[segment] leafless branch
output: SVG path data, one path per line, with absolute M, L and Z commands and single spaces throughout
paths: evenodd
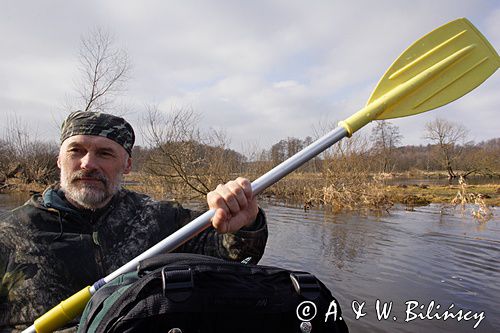
M 109 111 L 117 95 L 123 91 L 125 83 L 129 79 L 129 75 L 131 68 L 127 52 L 123 49 L 116 48 L 114 39 L 109 32 L 101 28 L 95 28 L 86 36 L 82 37 L 79 58 L 80 63 L 79 68 L 82 76 L 77 88 L 83 106 L 81 110 L 88 111 Z
M 242 155 L 231 150 L 227 149 L 227 136 L 223 131 L 211 130 L 203 134 L 198 127 L 198 115 L 190 108 L 172 110 L 168 113 L 161 112 L 157 106 L 147 106 L 143 129 L 143 135 L 153 151 L 150 156 L 147 168 L 150 173 L 165 179 L 169 186 L 182 183 L 186 191 L 203 195 L 214 189 L 217 184 L 227 181 L 236 170 L 241 170 L 241 164 L 244 159 Z

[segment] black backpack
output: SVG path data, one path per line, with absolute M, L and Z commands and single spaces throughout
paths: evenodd
M 165 254 L 143 261 L 139 264 L 137 272 L 128 273 L 118 277 L 97 291 L 87 305 L 81 318 L 78 332 L 147 332 L 180 333 L 206 332 L 210 333 L 239 332 L 259 333 L 272 332 L 313 332 L 349 332 L 342 318 L 340 306 L 323 283 L 307 272 L 294 272 L 279 268 L 225 261 L 217 258 L 193 254 Z

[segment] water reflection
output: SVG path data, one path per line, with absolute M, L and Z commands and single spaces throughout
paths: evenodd
M 9 210 L 21 205 L 27 201 L 30 197 L 30 193 L 19 192 L 16 192 L 12 193 L 0 193 L 0 214 L 5 211 Z

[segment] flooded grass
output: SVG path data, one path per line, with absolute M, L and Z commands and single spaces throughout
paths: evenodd
M 413 197 L 418 204 L 425 205 L 431 203 L 451 203 L 461 189 L 461 185 L 389 185 L 385 188 L 390 198 L 391 198 L 396 202 L 406 204 L 407 199 Z M 469 192 L 475 193 L 483 198 L 485 205 L 490 206 L 500 206 L 500 185 L 489 184 L 487 185 L 468 185 L 467 187 Z
M 467 204 L 473 203 L 476 207 L 472 212 L 472 214 L 477 220 L 481 222 L 485 222 L 492 218 L 493 214 L 486 203 L 485 200 L 488 195 L 483 194 L 479 193 L 471 192 L 464 178 L 460 177 L 459 184 L 460 184 L 460 188 L 452 202 L 455 206 L 460 205 L 463 212 L 466 208 Z
M 24 193 L 35 192 L 42 192 L 47 186 L 47 185 L 35 182 L 26 183 L 19 179 L 15 178 L 10 178 L 8 182 L 3 182 L 5 183 L 0 184 L 0 193 L 16 193 L 20 192 Z
M 451 185 L 440 185 L 425 183 L 407 184 L 408 179 L 404 178 L 405 182 L 398 184 L 396 178 L 392 184 L 387 184 L 387 175 L 383 175 L 354 172 L 337 172 L 328 174 L 314 173 L 292 173 L 264 191 L 260 197 L 273 198 L 298 205 L 302 205 L 305 210 L 315 207 L 325 207 L 333 212 L 371 210 L 386 211 L 394 204 L 404 204 L 409 211 L 415 207 L 427 205 L 431 203 L 460 204 L 471 204 L 476 206 L 475 212 L 477 216 L 488 216 L 489 206 L 500 206 L 500 185 L 496 184 L 472 185 L 465 184 Z M 133 173 L 125 176 L 124 181 L 125 188 L 147 194 L 158 200 L 177 200 L 181 202 L 192 200 L 205 200 L 200 194 L 186 190 L 186 186 L 180 183 L 167 182 L 159 177 L 145 175 L 140 173 Z M 25 184 L 11 179 L 8 186 L 3 187 L 0 193 L 7 193 L 43 191 L 46 186 L 37 183 Z M 250 179 L 255 179 L 260 175 L 244 175 Z
M 462 185 L 404 184 L 387 185 L 380 177 L 366 174 L 360 175 L 345 174 L 328 177 L 318 173 L 292 173 L 264 191 L 261 195 L 268 198 L 274 198 L 303 205 L 307 207 L 330 205 L 338 208 L 333 211 L 353 208 L 368 207 L 386 209 L 391 203 L 418 206 L 427 205 L 431 203 L 451 203 L 461 189 Z M 191 199 L 196 195 L 193 193 L 185 193 L 184 188 L 172 184 L 166 185 L 159 177 L 143 176 L 136 173 L 125 177 L 126 185 L 128 189 L 148 194 L 158 199 L 187 198 Z M 485 184 L 483 185 L 467 185 L 467 193 L 473 193 L 480 197 L 486 206 L 500 206 L 500 184 Z M 250 179 L 254 179 L 258 176 L 245 175 Z

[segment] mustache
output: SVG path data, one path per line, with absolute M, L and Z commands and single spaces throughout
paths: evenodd
M 104 183 L 106 185 L 108 184 L 108 180 L 107 177 L 102 174 L 98 171 L 89 171 L 91 172 L 83 171 L 77 171 L 72 175 L 70 180 L 71 182 L 85 178 L 88 178 L 100 181 Z

